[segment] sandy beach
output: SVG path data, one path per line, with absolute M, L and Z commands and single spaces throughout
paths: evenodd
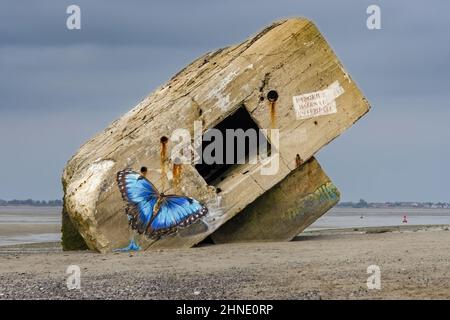
M 204 245 L 190 249 L 162 250 L 150 252 L 97 254 L 93 252 L 63 252 L 58 243 L 43 243 L 0 247 L 0 299 L 208 299 L 450 299 L 450 232 L 448 226 L 407 226 L 397 227 L 308 231 L 290 242 L 278 243 L 252 243 L 225 245 Z M 81 270 L 81 290 L 68 290 L 66 286 L 66 270 L 69 265 L 78 265 Z M 368 289 L 366 284 L 368 276 L 367 266 L 377 264 L 381 270 L 381 290 Z

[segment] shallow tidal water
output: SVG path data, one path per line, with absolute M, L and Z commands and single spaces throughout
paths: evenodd
M 327 213 L 312 224 L 307 230 L 327 229 L 348 228 L 374 227 L 408 225 L 439 225 L 450 224 L 450 209 L 378 209 L 356 208 L 333 208 Z M 402 221 L 406 215 L 406 223 Z
M 0 206 L 0 246 L 22 244 L 29 243 L 50 242 L 60 240 L 61 236 L 59 231 L 61 226 L 61 207 L 42 207 L 8 206 L 4 207 Z
M 409 225 L 441 225 L 445 224 L 450 225 L 450 209 L 367 209 L 345 208 L 333 208 L 305 230 L 308 231 L 330 229 L 371 227 Z M 22 206 L 12 207 L 7 207 L 0 207 L 0 246 L 21 244 L 59 241 L 61 237 L 60 231 L 61 221 L 61 207 L 26 207 Z M 403 223 L 403 218 L 406 214 L 407 223 Z

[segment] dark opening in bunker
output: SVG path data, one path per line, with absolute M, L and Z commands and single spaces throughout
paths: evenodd
M 201 162 L 194 166 L 207 183 L 207 184 L 215 186 L 236 171 L 240 169 L 240 166 L 258 161 L 260 154 L 269 156 L 271 147 L 265 136 L 253 119 L 245 107 L 243 105 L 213 128 L 206 131 L 202 138 Z

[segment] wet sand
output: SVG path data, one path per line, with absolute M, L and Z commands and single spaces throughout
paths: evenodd
M 62 208 L 58 207 L 38 207 L 16 206 L 7 206 L 5 207 L 0 207 L 0 246 L 41 242 L 58 241 L 61 237 L 61 214 Z
M 223 245 L 205 245 L 198 248 L 162 250 L 151 252 L 98 254 L 93 252 L 63 252 L 57 243 L 51 243 L 0 247 L 0 299 L 196 299 L 200 300 L 207 299 L 450 299 L 450 232 L 448 226 L 419 226 L 331 230 L 304 233 L 293 241 L 281 243 L 254 243 Z M 69 265 L 78 265 L 81 270 L 81 290 L 68 290 L 66 286 L 66 270 Z M 367 289 L 367 266 L 377 264 L 381 270 L 381 290 Z

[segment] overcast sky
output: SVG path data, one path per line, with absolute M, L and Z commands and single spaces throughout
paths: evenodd
M 84 142 L 123 114 L 188 63 L 203 53 L 241 41 L 277 19 L 296 16 L 307 16 L 315 22 L 372 105 L 372 111 L 353 127 L 318 153 L 318 160 L 341 191 L 343 200 L 394 201 L 450 201 L 450 193 L 446 183 L 450 178 L 449 162 L 450 156 L 450 61 L 450 0 L 421 1 L 303 0 L 166 1 L 30 1 L 2 0 L 0 4 L 0 198 L 7 199 L 19 198 L 50 199 L 63 197 L 60 177 L 66 162 Z M 366 26 L 366 9 L 371 3 L 380 5 L 382 12 L 382 30 L 368 30 Z M 66 29 L 66 7 L 74 3 L 81 7 L 82 30 L 72 31 Z

